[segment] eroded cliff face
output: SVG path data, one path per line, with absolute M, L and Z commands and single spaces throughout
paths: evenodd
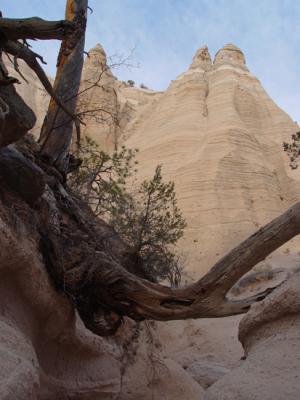
M 22 170 L 22 182 L 32 189 L 29 195 L 26 189 L 23 195 L 13 183 L 16 175 L 20 175 L 20 164 L 16 164 L 17 171 L 8 182 L 1 173 L 0 208 L 0 246 L 1 250 L 0 281 L 0 400 L 57 400 L 61 399 L 92 400 L 104 399 L 111 400 L 137 400 L 142 397 L 147 400 L 152 400 L 155 393 L 170 399 L 181 400 L 184 392 L 186 400 L 202 400 L 203 390 L 179 364 L 167 358 L 162 354 L 160 341 L 155 337 L 154 327 L 125 320 L 117 335 L 109 340 L 96 335 L 86 328 L 76 312 L 74 304 L 78 305 L 78 298 L 70 293 L 66 283 L 68 249 L 59 235 L 58 225 L 70 225 L 60 213 L 50 181 L 48 186 L 42 178 L 42 170 L 34 163 L 33 174 L 26 175 L 26 168 Z M 55 236 L 63 248 L 63 254 L 59 258 L 63 264 L 63 282 L 60 286 L 55 279 L 55 265 L 56 249 L 50 233 L 51 228 L 55 230 Z M 103 244 L 115 236 L 111 230 L 108 234 L 103 224 L 98 231 L 89 236 L 89 241 L 95 239 Z M 111 242 L 109 247 L 113 249 L 113 255 L 101 245 L 97 248 L 102 249 L 108 260 L 117 256 L 118 244 Z M 1 149 L 2 162 L 8 159 L 8 153 L 25 158 L 12 147 Z M 87 214 L 84 219 L 85 235 L 89 231 Z M 76 229 L 73 225 L 71 243 L 74 244 Z M 80 245 L 76 246 L 81 254 L 84 245 L 81 237 Z M 63 188 L 62 197 L 66 200 L 67 193 Z M 92 258 L 99 260 L 101 251 L 97 251 L 97 256 Z M 78 260 L 75 249 L 71 254 Z M 74 270 L 76 262 L 72 262 L 72 275 Z M 81 217 L 72 215 L 71 221 Z M 96 323 L 101 326 L 101 316 Z M 29 158 L 24 163 L 29 167 Z M 83 257 L 88 260 L 88 253 Z
M 82 126 L 82 133 L 94 139 L 103 150 L 110 151 L 123 144 L 131 148 L 140 148 L 137 181 L 152 176 L 156 165 L 162 163 L 164 177 L 175 181 L 179 204 L 188 223 L 179 251 L 185 253 L 187 277 L 201 277 L 225 253 L 250 234 L 294 203 L 299 196 L 299 171 L 290 171 L 287 158 L 282 148 L 282 142 L 288 140 L 300 127 L 272 101 L 258 80 L 248 69 L 242 51 L 232 44 L 226 45 L 218 51 L 213 62 L 206 46 L 198 49 L 189 69 L 174 80 L 164 93 L 132 87 L 116 78 L 111 71 L 119 61 L 108 60 L 102 47 L 98 43 L 89 53 L 84 65 L 78 110 L 85 113 L 86 126 Z M 28 85 L 22 84 L 19 89 L 36 112 L 41 116 L 39 90 L 28 91 Z M 297 252 L 293 241 L 283 248 L 281 252 Z
M 139 148 L 139 178 L 150 177 L 156 164 L 162 164 L 165 178 L 175 181 L 179 204 L 188 222 L 184 239 L 181 245 L 182 250 L 189 255 L 188 271 L 194 276 L 198 276 L 208 271 L 217 259 L 263 224 L 278 215 L 298 198 L 298 186 L 293 179 L 298 175 L 290 172 L 285 155 L 282 150 L 282 141 L 287 139 L 299 128 L 269 97 L 257 79 L 247 69 L 243 52 L 233 45 L 226 45 L 216 55 L 212 64 L 207 47 L 199 48 L 189 69 L 172 82 L 167 90 L 155 103 L 150 105 L 125 128 L 124 139 L 126 146 Z
M 94 86 L 80 96 L 79 107 L 85 107 L 85 111 L 99 110 L 89 114 L 82 134 L 91 136 L 103 149 L 110 151 L 121 143 L 140 149 L 138 179 L 150 177 L 158 163 L 163 164 L 164 178 L 174 180 L 180 204 L 188 223 L 185 238 L 180 247 L 188 256 L 188 275 L 200 277 L 227 251 L 259 227 L 280 213 L 298 199 L 297 174 L 289 170 L 282 148 L 282 141 L 290 138 L 299 128 L 268 96 L 257 79 L 247 69 L 243 53 L 233 45 L 227 45 L 217 53 L 213 63 L 206 46 L 197 51 L 189 69 L 172 82 L 164 93 L 132 87 L 117 80 L 108 67 L 105 52 L 98 44 L 86 59 L 81 90 Z M 10 236 L 5 209 L 0 210 L 1 247 L 6 251 L 3 258 L 0 296 L 3 300 L 0 312 L 1 399 L 58 399 L 67 397 L 73 399 L 108 399 L 129 400 L 160 398 L 194 400 L 204 398 L 203 389 L 226 373 L 239 362 L 242 351 L 236 340 L 239 317 L 222 320 L 206 320 L 160 324 L 155 327 L 144 326 L 135 337 L 136 325 L 128 323 L 123 327 L 118 337 L 108 341 L 95 336 L 84 328 L 63 295 L 55 291 L 33 244 L 21 224 Z M 293 339 L 288 349 L 282 348 L 282 355 L 295 347 L 293 321 L 271 312 L 271 318 L 281 319 L 280 329 L 288 328 L 288 332 L 282 335 L 273 321 L 268 329 L 269 319 L 262 320 L 262 329 L 255 326 L 256 314 L 252 313 L 241 325 L 242 340 L 250 356 L 245 364 L 228 374 L 207 392 L 208 399 L 217 399 L 231 395 L 238 385 L 240 390 L 236 398 L 247 398 L 249 392 L 254 393 L 253 383 L 257 377 L 254 372 L 258 364 L 267 369 L 266 360 L 280 361 L 267 352 L 262 359 L 260 352 L 263 347 L 271 345 L 281 347 L 283 338 Z M 42 95 L 33 75 L 28 86 L 24 83 L 17 88 L 38 115 L 39 124 L 34 128 L 37 135 L 47 104 L 47 95 Z M 269 262 L 281 261 L 279 267 L 286 267 L 287 257 L 274 254 Z M 288 243 L 282 251 L 291 253 L 289 257 L 295 257 L 293 243 Z M 240 383 L 250 372 L 255 377 L 241 388 Z M 286 362 L 285 380 L 294 379 Z M 270 386 L 275 376 L 269 367 Z M 284 295 L 278 298 L 273 297 L 275 304 L 282 301 Z M 254 398 L 261 398 L 262 392 L 258 390 Z M 293 366 L 298 367 L 298 360 L 293 360 Z M 269 331 L 273 338 L 269 340 Z
M 161 95 L 159 92 L 145 89 L 137 89 L 124 82 L 118 81 L 112 72 L 122 67 L 122 60 L 114 59 L 108 59 L 104 50 L 100 44 L 98 44 L 89 51 L 89 55 L 86 59 L 83 70 L 81 89 L 82 93 L 78 98 L 79 102 L 78 107 L 78 112 L 84 112 L 84 119 L 87 125 L 82 130 L 83 134 L 90 137 L 105 151 L 111 151 L 116 149 L 120 144 L 121 139 L 128 122 L 134 119 L 139 110 Z

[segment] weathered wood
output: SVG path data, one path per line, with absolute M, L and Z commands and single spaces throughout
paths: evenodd
M 27 160 L 12 149 L 3 149 L 0 153 L 0 191 L 6 190 L 14 193 L 23 200 L 25 213 L 27 207 L 36 218 L 23 220 L 24 230 L 31 233 L 32 240 L 36 240 L 45 265 L 58 288 L 64 291 L 72 300 L 86 326 L 95 333 L 101 335 L 112 335 L 118 328 L 125 315 L 135 320 L 152 319 L 160 321 L 193 318 L 222 317 L 246 312 L 253 303 L 260 300 L 269 293 L 271 289 L 241 301 L 232 301 L 226 298 L 226 294 L 238 279 L 277 248 L 300 233 L 300 202 L 259 230 L 217 262 L 207 275 L 192 285 L 178 289 L 170 288 L 144 280 L 129 272 L 130 268 L 130 258 L 126 253 L 126 249 L 113 231 L 84 207 L 76 197 L 65 189 L 54 174 L 51 188 L 47 187 L 46 194 L 44 180 L 49 170 L 42 171 L 32 162 Z M 83 61 L 84 36 L 87 6 L 87 0 L 67 0 L 66 19 L 76 25 L 77 29 L 63 41 L 58 61 L 58 68 L 53 95 L 41 135 L 42 157 L 62 172 L 67 170 L 74 115 Z M 34 119 L 15 92 L 11 85 L 3 85 L 0 94 L 0 147 L 15 140 L 30 128 Z M 25 60 L 30 67 L 39 71 L 40 77 L 45 78 L 37 66 L 36 54 L 27 52 L 21 44 L 2 37 L 1 46 L 5 46 L 10 53 Z M 38 211 L 30 209 L 40 197 L 41 203 Z M 0 77 L 7 78 L 0 64 Z M 25 123 L 22 111 L 26 110 Z
M 62 20 L 58 21 L 49 21 L 36 17 L 31 18 L 21 19 L 0 18 L 0 29 L 6 36 L 9 40 L 30 39 L 38 39 L 42 40 L 55 39 L 62 40 L 72 33 L 73 33 L 75 26 L 71 21 Z
M 232 282 L 235 282 L 255 265 L 266 258 L 269 254 L 300 233 L 300 201 L 284 213 L 260 229 L 248 238 L 219 261 L 215 265 L 205 277 L 201 280 L 204 285 L 212 285 L 217 283 L 218 287 L 216 289 L 221 295 L 225 295 L 228 290 L 232 287 Z
M 66 20 L 75 22 L 76 28 L 76 32 L 62 42 L 58 59 L 58 63 L 57 72 L 54 85 L 54 91 L 61 101 L 65 103 L 71 113 L 75 114 L 77 99 L 77 95 L 80 83 L 83 61 L 87 4 L 87 0 L 68 0 L 66 8 Z M 62 172 L 66 171 L 68 167 L 68 160 L 73 128 L 73 121 L 67 113 L 58 106 L 56 102 L 51 99 L 48 111 L 42 129 L 40 140 L 42 148 L 41 153 L 44 158 L 49 164 L 54 165 Z
M 4 44 L 3 48 L 6 52 L 14 56 L 14 57 L 22 59 L 36 74 L 42 84 L 48 93 L 56 104 L 56 106 L 61 108 L 69 118 L 71 122 L 72 121 L 76 120 L 76 116 L 70 112 L 66 105 L 62 102 L 53 88 L 46 74 L 43 69 L 38 62 L 37 59 L 40 59 L 44 64 L 44 61 L 42 57 L 36 53 L 35 53 L 21 43 L 9 40 Z
M 104 325 L 109 333 L 109 328 L 118 327 L 119 321 L 117 317 L 128 316 L 136 320 L 148 319 L 161 320 L 173 320 L 178 319 L 220 317 L 245 313 L 253 303 L 262 299 L 270 292 L 272 288 L 244 300 L 234 301 L 226 299 L 226 293 L 235 283 L 242 276 L 259 262 L 265 259 L 268 255 L 293 237 L 300 233 L 300 201 L 286 212 L 259 230 L 226 255 L 212 268 L 210 272 L 196 283 L 184 288 L 173 289 L 141 279 L 127 271 L 124 267 L 126 258 L 113 259 L 103 252 L 95 241 L 97 237 L 97 231 L 87 238 L 88 243 L 82 240 L 81 234 L 77 235 L 73 229 L 71 247 L 81 245 L 81 249 L 86 255 L 81 254 L 82 263 L 74 265 L 73 253 L 67 241 L 63 243 L 65 266 L 69 264 L 71 269 L 66 268 L 64 275 L 64 283 L 76 300 L 77 309 L 87 326 L 96 333 L 103 335 Z
M 226 298 L 226 293 L 238 279 L 277 248 L 300 233 L 300 201 L 283 214 L 256 232 L 221 259 L 208 274 L 192 285 L 183 288 L 175 289 L 150 282 L 130 273 L 130 258 L 126 252 L 126 248 L 112 228 L 94 216 L 90 210 L 75 196 L 61 185 L 54 176 L 52 186 L 47 188 L 48 194 L 41 197 L 44 187 L 43 179 L 38 181 L 33 194 L 25 193 L 31 184 L 32 179 L 37 180 L 30 164 L 28 170 L 21 157 L 21 171 L 18 167 L 20 158 L 10 154 L 2 163 L 0 154 L 0 171 L 3 177 L 8 176 L 8 181 L 4 183 L 31 206 L 40 197 L 39 209 L 35 211 L 35 226 L 30 219 L 26 224 L 28 232 L 37 243 L 46 266 L 58 289 L 65 292 L 72 300 L 86 326 L 95 333 L 102 336 L 114 334 L 120 325 L 124 316 L 137 320 L 150 319 L 163 321 L 176 319 L 222 317 L 246 312 L 253 303 L 265 297 L 272 289 L 240 301 L 233 301 Z M 5 169 L 7 158 L 9 171 L 2 170 L 2 165 Z M 0 191 L 6 186 L 0 185 Z

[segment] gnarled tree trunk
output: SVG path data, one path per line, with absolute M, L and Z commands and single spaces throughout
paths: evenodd
M 83 58 L 84 32 L 87 0 L 68 0 L 67 5 L 67 19 L 80 28 L 77 33 L 67 33 L 61 48 L 54 90 L 48 84 L 44 74 L 35 63 L 37 55 L 14 40 L 18 35 L 0 23 L 1 49 L 5 49 L 14 55 L 22 50 L 23 59 L 35 70 L 48 89 L 53 94 L 41 136 L 41 146 L 26 141 L 17 148 L 0 148 L 0 247 L 8 244 L 6 238 L 14 234 L 18 240 L 10 241 L 10 254 L 14 254 L 20 265 L 24 259 L 22 240 L 30 236 L 32 251 L 38 252 L 56 287 L 66 295 L 77 309 L 86 326 L 98 335 L 111 335 L 118 329 L 124 316 L 139 320 L 146 319 L 167 320 L 208 317 L 219 317 L 246 312 L 252 303 L 263 298 L 269 291 L 241 301 L 228 301 L 226 294 L 239 278 L 268 255 L 300 232 L 300 202 L 251 236 L 221 259 L 208 274 L 197 282 L 184 288 L 174 289 L 146 281 L 131 273 L 131 262 L 124 245 L 113 230 L 90 211 L 61 181 L 57 170 L 66 171 L 71 140 L 77 93 L 80 79 Z M 30 111 L 26 112 L 25 125 L 11 121 L 0 102 L 3 120 L 0 112 L 0 147 L 13 142 L 31 127 Z M 5 93 L 0 86 L 0 101 L 10 105 L 9 112 L 21 119 L 18 101 L 14 99 L 15 91 L 10 86 L 12 82 L 2 69 L 0 79 L 11 90 Z M 34 29 L 38 37 L 38 25 L 29 24 L 31 33 Z M 19 213 L 11 210 L 12 201 L 16 203 Z M 44 27 L 39 36 L 45 38 Z M 30 259 L 30 254 L 26 254 L 26 260 Z M 22 32 L 26 32 L 25 23 Z
M 29 160 L 27 150 L 22 148 L 25 158 L 16 151 L 8 152 L 5 148 L 0 153 L 0 208 L 6 209 L 10 206 L 12 197 L 17 196 L 22 203 L 22 214 L 12 215 L 11 225 L 22 231 L 24 237 L 31 237 L 57 289 L 65 293 L 73 303 L 87 327 L 98 335 L 113 335 L 120 325 L 123 317 L 127 316 L 135 320 L 151 319 L 164 321 L 178 319 L 220 317 L 238 314 L 246 312 L 253 303 L 265 297 L 271 290 L 240 301 L 231 301 L 226 298 L 226 293 L 240 277 L 268 255 L 300 232 L 300 202 L 251 236 L 226 255 L 199 281 L 187 287 L 175 289 L 146 281 L 129 272 L 131 268 L 130 258 L 124 245 L 113 230 L 106 223 L 95 217 L 88 207 L 66 188 L 60 184 L 50 171 L 37 167 L 38 159 Z M 28 198 L 27 189 L 31 185 L 33 191 Z M 35 185 L 29 184 L 35 175 Z M 22 247 L 22 239 L 17 245 Z M 29 155 L 34 159 L 34 152 Z M 14 166 L 18 166 L 17 173 Z

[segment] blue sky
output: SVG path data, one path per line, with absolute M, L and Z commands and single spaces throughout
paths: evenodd
M 269 94 L 281 108 L 288 112 L 294 120 L 300 122 L 300 1 L 294 0 L 122 0 L 90 0 L 89 4 L 95 11 L 89 16 L 86 45 L 87 50 L 98 42 L 102 44 L 108 55 L 120 54 L 126 56 L 135 48 L 131 62 L 139 68 L 121 68 L 113 73 L 121 79 L 133 79 L 138 85 L 142 82 L 152 89 L 164 90 L 171 80 L 187 69 L 197 48 L 207 44 L 213 58 L 217 50 L 227 43 L 233 43 L 242 49 L 245 55 L 248 67 L 258 77 Z M 25 17 L 37 15 L 49 19 L 61 19 L 64 14 L 65 0 L 1 0 L 0 7 L 6 17 Z M 58 44 L 53 42 L 34 43 L 34 49 L 42 54 L 48 62 L 48 72 L 54 73 Z

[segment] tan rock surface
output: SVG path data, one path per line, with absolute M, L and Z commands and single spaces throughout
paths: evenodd
M 151 176 L 157 163 L 163 164 L 164 177 L 175 181 L 180 204 L 188 223 L 185 240 L 181 244 L 181 249 L 188 254 L 188 278 L 203 275 L 219 257 L 263 224 L 283 211 L 297 199 L 299 194 L 295 180 L 298 174 L 289 171 L 281 143 L 300 128 L 272 102 L 257 79 L 248 71 L 242 52 L 233 45 L 227 45 L 217 53 L 213 65 L 207 47 L 198 50 L 188 71 L 179 76 L 164 93 L 131 87 L 117 80 L 106 66 L 107 62 L 104 50 L 99 45 L 92 49 L 84 67 L 82 89 L 95 82 L 102 70 L 101 84 L 83 95 L 81 101 L 88 111 L 104 106 L 114 117 L 109 124 L 103 124 L 106 113 L 89 117 L 83 133 L 92 137 L 103 149 L 112 150 L 118 142 L 124 142 L 127 146 L 140 148 L 140 162 L 139 179 Z M 201 399 L 203 391 L 185 371 L 199 359 L 214 363 L 221 363 L 227 368 L 236 367 L 242 352 L 236 337 L 238 317 L 221 320 L 205 320 L 159 324 L 155 335 L 159 336 L 161 348 L 157 349 L 164 367 L 160 379 L 151 386 L 145 377 L 148 368 L 147 347 L 142 341 L 137 349 L 138 357 L 125 371 L 121 386 L 123 369 L 118 345 L 98 338 L 86 331 L 78 321 L 75 328 L 75 319 L 64 299 L 53 290 L 39 260 L 32 259 L 31 243 L 27 240 L 14 246 L 26 252 L 18 255 L 6 242 L 0 245 L 7 250 L 7 264 L 1 267 L 1 290 L 0 325 L 2 370 L 0 374 L 1 398 L 26 399 L 30 398 L 57 399 L 67 394 L 74 399 L 92 399 L 96 398 L 132 400 L 140 396 L 150 400 L 153 393 L 166 399 Z M 47 106 L 46 98 L 33 75 L 29 90 L 24 82 L 18 90 L 38 114 L 40 125 Z M 281 250 L 296 258 L 297 242 L 293 241 Z M 210 388 L 209 397 L 222 392 L 222 383 L 230 374 Z M 247 383 L 247 374 L 254 374 L 255 366 L 250 366 L 240 380 L 249 389 L 253 383 Z M 264 369 L 268 360 L 279 361 L 266 351 Z M 257 352 L 253 349 L 254 359 L 262 348 L 257 339 Z M 274 258 L 280 260 L 279 267 L 285 266 L 280 254 Z M 15 270 L 15 265 L 22 265 L 22 269 Z M 184 388 L 185 398 L 180 389 L 180 384 Z
M 5 217 L 5 211 L 1 207 L 0 226 L 0 245 L 1 249 L 0 284 L 0 343 L 1 363 L 0 382 L 0 400 L 57 399 L 66 398 L 67 393 L 70 399 L 77 398 L 94 399 L 100 396 L 104 399 L 114 399 L 119 392 L 120 386 L 120 370 L 119 363 L 107 344 L 101 338 L 97 337 L 81 327 L 75 327 L 75 316 L 69 302 L 65 296 L 54 289 L 43 263 L 39 256 L 38 250 L 26 236 L 24 226 L 18 225 L 17 234 L 10 229 Z M 95 363 L 100 363 L 95 369 Z
M 205 400 L 256 400 L 260 399 L 269 400 L 294 400 L 299 398 L 300 390 L 299 372 L 300 368 L 300 357 L 299 353 L 300 337 L 299 333 L 300 323 L 300 276 L 298 273 L 261 302 L 252 307 L 245 317 L 241 321 L 239 334 L 247 355 L 246 359 L 241 361 L 240 365 L 221 379 L 206 392 Z
M 163 347 L 164 354 L 178 363 L 186 370 L 199 361 L 206 365 L 217 364 L 222 364 L 226 369 L 231 369 L 236 366 L 239 360 L 243 355 L 243 349 L 237 338 L 238 334 L 238 327 L 241 316 L 216 319 L 208 319 L 181 321 L 172 321 L 165 323 L 157 323 L 157 334 Z
M 83 93 L 78 98 L 78 111 L 85 113 L 84 119 L 87 126 L 82 128 L 82 133 L 92 137 L 101 148 L 106 151 L 113 149 L 116 142 L 118 133 L 117 128 L 117 122 L 116 120 L 119 108 L 117 100 L 117 95 L 115 89 L 117 79 L 112 73 L 107 63 L 106 53 L 100 44 L 98 44 L 89 51 L 89 55 L 86 59 L 82 75 L 82 81 L 80 89 Z
M 133 348 L 124 346 L 132 335 L 132 329 L 126 332 L 126 326 L 121 330 L 118 337 L 107 340 L 96 336 L 86 329 L 74 312 L 70 302 L 64 294 L 55 290 L 36 245 L 26 228 L 18 218 L 13 230 L 8 222 L 7 211 L 1 202 L 0 213 L 0 246 L 1 250 L 0 283 L 0 400 L 58 400 L 62 399 L 91 400 L 128 400 L 139 399 L 141 395 L 147 400 L 152 400 L 154 393 L 163 395 L 165 399 L 181 399 L 185 392 L 187 400 L 202 400 L 203 390 L 183 369 L 178 363 L 164 358 L 158 348 L 153 348 L 152 341 L 147 341 L 145 337 L 137 345 L 137 354 L 133 354 Z M 127 363 L 124 369 L 123 352 L 128 358 L 133 357 L 133 361 Z M 149 369 L 151 373 L 153 366 L 148 358 L 149 354 L 154 362 L 154 375 L 148 375 Z M 159 369 L 159 377 L 155 375 Z
M 79 111 L 101 110 L 86 114 L 87 127 L 82 127 L 83 134 L 92 137 L 103 150 L 112 150 L 122 141 L 127 147 L 140 148 L 138 179 L 150 177 L 158 163 L 163 164 L 164 178 L 174 180 L 180 205 L 188 223 L 185 236 L 180 247 L 187 257 L 187 270 L 189 277 L 198 277 L 208 270 L 218 258 L 244 238 L 295 202 L 299 194 L 298 185 L 293 181 L 299 177 L 299 172 L 291 172 L 287 164 L 287 159 L 282 150 L 282 141 L 287 140 L 299 128 L 285 113 L 276 106 L 263 89 L 260 83 L 247 69 L 243 53 L 233 45 L 227 45 L 217 53 L 213 64 L 206 45 L 196 52 L 189 70 L 172 82 L 165 93 L 132 87 L 119 81 L 112 73 L 109 65 L 115 62 L 108 59 L 102 47 L 98 44 L 90 52 L 84 66 L 81 90 L 94 86 L 79 97 Z M 39 121 L 34 131 L 38 132 L 47 105 L 47 96 L 31 72 L 23 64 L 21 69 L 33 89 L 29 91 L 26 83 L 19 84 L 19 90 L 37 113 Z M 295 253 L 297 245 L 293 241 L 281 250 Z
M 165 178 L 175 181 L 179 204 L 187 220 L 188 226 L 181 247 L 189 256 L 188 270 L 194 276 L 202 275 L 214 264 L 217 259 L 260 226 L 273 218 L 295 202 L 298 197 L 298 186 L 292 178 L 299 174 L 292 174 L 287 165 L 287 161 L 282 149 L 282 141 L 289 139 L 291 134 L 299 129 L 286 113 L 277 107 L 264 90 L 259 81 L 247 70 L 243 53 L 233 45 L 227 45 L 217 53 L 212 65 L 206 46 L 196 53 L 191 68 L 172 82 L 164 94 L 127 125 L 124 136 L 127 147 L 139 147 L 139 178 L 152 176 L 156 163 L 162 164 Z
M 93 138 L 103 151 L 112 151 L 118 146 L 121 136 L 128 122 L 134 118 L 135 114 L 147 104 L 152 102 L 160 93 L 154 91 L 132 87 L 124 82 L 119 81 L 112 73 L 111 69 L 122 68 L 122 61 L 116 60 L 108 59 L 104 50 L 100 44 L 98 44 L 89 51 L 89 55 L 86 59 L 83 70 L 81 88 L 80 90 L 84 92 L 79 97 L 78 111 L 81 112 L 85 111 L 84 120 L 87 126 L 82 128 L 83 134 Z
M 38 138 L 41 128 L 46 112 L 48 108 L 49 100 L 49 96 L 35 74 L 22 60 L 18 60 L 19 68 L 22 74 L 26 78 L 27 82 L 16 72 L 12 64 L 6 56 L 2 56 L 10 76 L 16 77 L 21 83 L 15 86 L 18 92 L 28 105 L 32 109 L 36 115 L 37 121 L 31 132 Z M 50 81 L 53 80 L 49 77 Z
M 93 138 L 100 147 L 106 151 L 113 151 L 118 144 L 120 137 L 129 121 L 147 105 L 160 97 L 161 93 L 152 90 L 133 87 L 124 82 L 120 81 L 113 75 L 112 70 L 124 67 L 123 62 L 115 58 L 107 58 L 105 51 L 101 45 L 98 44 L 90 50 L 89 54 L 85 61 L 82 75 L 82 79 L 78 101 L 78 112 L 81 113 L 86 125 L 81 127 L 82 134 Z M 49 96 L 34 73 L 22 60 L 18 61 L 20 70 L 26 81 L 16 72 L 10 60 L 4 56 L 4 61 L 10 75 L 18 78 L 20 82 L 16 87 L 19 93 L 25 100 L 35 113 L 37 117 L 37 123 L 31 132 L 38 138 L 44 117 L 48 108 L 49 100 Z
M 156 324 L 148 322 L 140 326 L 138 338 L 131 341 L 125 353 L 125 358 L 122 363 L 123 367 L 123 374 L 119 400 L 140 400 L 141 398 L 147 400 L 157 399 L 178 400 L 200 400 L 204 398 L 204 390 L 182 366 L 181 364 L 168 357 L 164 350 L 156 328 Z

